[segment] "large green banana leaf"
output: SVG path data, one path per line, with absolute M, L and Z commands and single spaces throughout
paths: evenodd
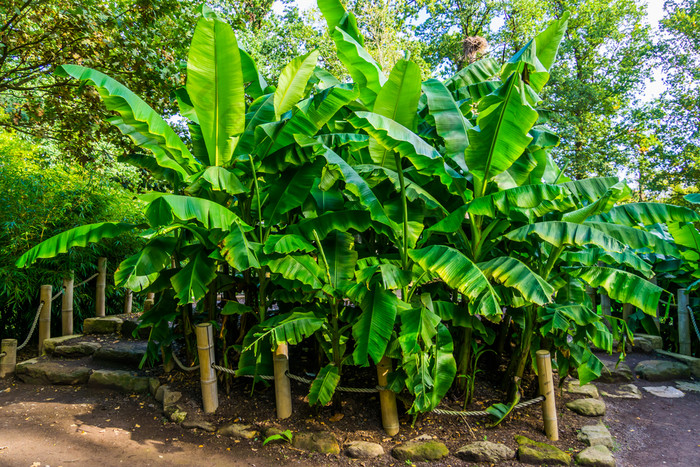
M 474 200 L 469 204 L 468 212 L 473 215 L 481 215 L 495 218 L 498 212 L 508 217 L 525 218 L 531 222 L 536 217 L 540 217 L 552 211 L 565 211 L 575 207 L 573 201 L 565 190 L 556 185 L 539 184 L 537 185 L 527 185 L 500 191 Z
M 552 301 L 555 289 L 540 276 L 534 272 L 523 263 L 514 258 L 508 257 L 497 257 L 487 262 L 479 263 L 479 267 L 485 276 L 490 279 L 502 284 L 507 287 L 516 289 L 528 302 L 544 305 Z
M 275 347 L 280 344 L 285 343 L 296 345 L 302 342 L 303 339 L 311 336 L 324 325 L 324 320 L 313 313 L 305 311 L 301 308 L 295 308 L 292 312 L 278 315 L 268 319 L 260 325 L 266 331 L 257 337 L 263 337 L 269 334 L 272 342 Z
M 327 22 L 329 34 L 337 27 L 340 27 L 361 45 L 364 45 L 364 39 L 357 26 L 354 15 L 348 14 L 340 0 L 318 0 L 317 5 Z
M 423 201 L 429 209 L 438 209 L 447 215 L 447 211 L 435 197 L 418 184 L 405 177 L 405 190 L 407 199 L 412 202 L 418 199 Z M 400 181 L 399 174 L 393 170 L 378 165 L 368 164 L 353 165 L 353 167 L 359 174 L 371 174 L 370 177 L 389 180 L 393 184 L 396 191 L 400 191 Z
M 369 356 L 378 364 L 385 352 L 393 331 L 398 309 L 408 307 L 405 303 L 401 302 L 393 292 L 385 290 L 380 285 L 375 285 L 372 290 L 366 293 L 360 305 L 362 312 L 352 328 L 352 333 L 355 340 L 355 348 L 352 355 L 354 363 L 361 366 L 369 366 Z
M 619 179 L 615 177 L 599 177 L 597 178 L 591 178 L 560 183 L 558 185 L 568 190 L 576 200 L 578 204 L 582 205 L 586 203 L 593 203 L 606 194 L 611 188 L 619 183 Z
M 243 79 L 245 83 L 249 83 L 246 87 L 246 91 L 253 99 L 257 99 L 264 94 L 268 85 L 263 76 L 259 73 L 256 65 L 253 59 L 248 52 L 240 48 L 239 49 L 240 54 Z
M 279 221 L 278 217 L 301 205 L 308 196 L 315 181 L 320 174 L 322 168 L 320 164 L 310 164 L 294 169 L 288 169 L 282 173 L 280 177 L 274 181 L 268 192 L 267 199 L 263 206 L 263 218 L 268 222 L 274 224 Z
M 582 223 L 590 217 L 607 212 L 617 203 L 629 198 L 631 194 L 631 189 L 623 182 L 619 182 L 610 188 L 607 192 L 594 202 L 586 206 L 570 212 L 566 213 L 561 217 L 563 221 L 578 223 Z
M 244 271 L 250 268 L 259 268 L 260 266 L 256 253 L 256 247 L 260 244 L 252 244 L 248 239 L 246 233 L 252 230 L 253 228 L 244 224 L 232 223 L 228 234 L 222 241 L 220 245 L 220 253 L 225 261 L 239 271 Z
M 689 194 L 684 197 L 685 200 L 691 203 L 696 204 L 700 204 L 700 193 L 692 193 L 694 194 Z
M 564 252 L 561 256 L 562 261 L 566 263 L 572 263 L 576 262 L 588 266 L 593 266 L 597 265 L 599 261 L 611 265 L 625 265 L 649 278 L 653 276 L 652 266 L 631 251 L 627 250 L 621 253 L 609 252 L 599 248 L 591 248 L 573 252 Z
M 487 80 L 498 74 L 500 65 L 495 58 L 488 57 L 469 64 L 447 80 L 445 84 L 452 92 L 463 87 L 477 84 Z
M 422 88 L 427 98 L 427 102 L 430 114 L 435 120 L 437 133 L 445 143 L 446 157 L 450 158 L 455 161 L 466 174 L 468 170 L 464 161 L 464 152 L 469 144 L 467 133 L 471 125 L 462 113 L 447 87 L 440 80 L 430 79 L 423 83 Z
M 132 231 L 140 226 L 128 223 L 112 223 L 106 222 L 85 225 L 68 230 L 46 240 L 33 247 L 17 259 L 15 266 L 20 268 L 28 266 L 35 262 L 37 259 L 54 257 L 62 253 L 66 253 L 71 247 L 84 247 L 91 243 L 97 242 L 103 239 L 114 238 L 124 233 Z
M 181 306 L 189 303 L 193 303 L 203 298 L 207 292 L 207 287 L 216 277 L 216 262 L 208 257 L 207 253 L 204 249 L 200 249 L 197 253 L 189 258 L 189 262 L 178 272 L 171 279 L 171 283 Z
M 595 245 L 608 251 L 621 252 L 625 250 L 625 245 L 613 237 L 601 231 L 590 226 L 559 221 L 547 221 L 528 225 L 521 227 L 506 234 L 507 238 L 514 241 L 521 242 L 527 241 L 528 237 L 533 234 L 542 240 L 558 248 L 566 245 L 581 247 L 589 245 Z
M 315 289 L 319 290 L 323 287 L 322 279 L 324 276 L 324 271 L 313 258 L 307 255 L 286 255 L 280 258 L 267 260 L 262 264 L 269 267 L 271 272 L 281 274 L 285 279 L 292 280 L 296 280 Z
M 294 58 L 289 64 L 287 64 L 280 75 L 277 88 L 274 94 L 274 106 L 276 119 L 279 119 L 281 115 L 288 111 L 304 97 L 307 84 L 314 71 L 318 60 L 319 52 L 315 50 L 302 56 Z
M 398 339 L 403 352 L 407 354 L 420 352 L 422 347 L 427 349 L 433 345 L 433 338 L 437 333 L 437 327 L 441 320 L 440 316 L 425 307 L 417 307 L 402 312 L 400 316 L 401 322 L 401 332 Z
M 280 235 L 270 235 L 267 239 L 263 247 L 263 252 L 268 255 L 274 253 L 283 254 L 287 254 L 299 252 L 303 252 L 308 253 L 316 250 L 316 248 L 302 236 L 294 234 L 284 234 Z
M 677 257 L 679 256 L 679 252 L 673 245 L 659 237 L 646 231 L 636 228 L 604 222 L 587 222 L 583 225 L 589 226 L 601 231 L 634 249 L 641 249 L 648 248 L 651 252 L 659 254 Z
M 649 226 L 653 224 L 660 224 L 672 222 L 700 222 L 700 215 L 688 208 L 659 203 L 640 202 L 642 203 L 633 203 L 617 206 L 611 209 L 607 214 L 601 215 L 601 219 L 595 218 L 590 220 L 605 220 L 610 219 L 612 222 L 633 227 L 642 226 Z
M 387 79 L 380 67 L 367 51 L 350 34 L 339 28 L 337 28 L 330 34 L 336 45 L 340 61 L 344 64 L 352 78 L 354 83 L 359 86 L 361 100 L 367 108 L 372 108 L 379 92 Z
M 314 218 L 304 219 L 291 227 L 291 231 L 298 232 L 302 234 L 307 240 L 315 240 L 314 232 L 322 240 L 333 231 L 346 232 L 352 230 L 359 232 L 363 232 L 369 228 L 371 224 L 370 212 L 359 210 L 345 210 L 343 211 L 328 212 Z
M 245 117 L 246 123 L 246 127 L 237 144 L 234 150 L 234 156 L 249 154 L 256 152 L 258 142 L 256 139 L 256 129 L 262 125 L 271 122 L 275 121 L 274 95 L 268 94 L 262 96 L 257 99 L 250 105 L 249 110 Z
M 325 238 L 322 242 L 324 255 L 328 266 L 327 275 L 329 279 L 329 284 L 335 289 L 343 290 L 354 277 L 355 268 L 358 258 L 358 252 L 354 250 L 354 240 L 351 234 L 344 232 L 335 231 Z
M 118 156 L 117 161 L 128 164 L 141 169 L 147 170 L 155 179 L 166 180 L 174 186 L 177 186 L 188 174 L 182 167 L 171 159 L 167 158 L 162 160 L 163 166 L 154 156 L 136 153 Z M 166 168 L 170 164 L 177 164 L 176 168 Z
M 244 82 L 239 49 L 231 26 L 213 17 L 204 17 L 199 20 L 194 33 L 189 51 L 187 67 L 187 90 L 196 111 L 208 153 L 208 165 L 223 166 L 230 161 L 238 138 L 245 130 L 245 101 Z
M 121 262 L 114 275 L 116 287 L 126 287 L 135 291 L 141 291 L 151 283 L 157 273 L 169 266 L 171 261 L 170 256 L 176 244 L 176 239 L 173 237 L 156 237 L 151 240 L 142 250 Z
M 200 185 L 205 182 L 215 191 L 222 191 L 232 195 L 247 193 L 249 190 L 240 180 L 232 170 L 217 166 L 210 166 L 200 173 L 190 177 L 189 181 L 192 185 L 185 192 L 197 191 L 195 185 Z
M 329 363 L 321 369 L 315 379 L 313 380 L 309 390 L 308 399 L 311 406 L 318 404 L 322 407 L 329 403 L 331 401 L 336 388 L 340 381 L 340 377 L 338 368 L 333 363 Z
M 206 229 L 220 229 L 226 231 L 235 223 L 249 227 L 235 214 L 224 206 L 209 200 L 178 195 L 161 195 L 150 202 L 145 212 L 146 217 L 152 227 L 169 226 L 176 219 L 183 221 L 197 219 Z

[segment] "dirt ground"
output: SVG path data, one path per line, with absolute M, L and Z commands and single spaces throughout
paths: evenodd
M 274 390 L 259 386 L 254 397 L 250 395 L 250 380 L 239 379 L 233 384 L 229 395 L 220 392 L 221 404 L 215 415 L 204 416 L 199 409 L 198 382 L 192 374 L 177 373 L 160 379 L 184 393 L 189 414 L 218 424 L 236 421 L 263 427 L 273 424 L 292 431 L 327 430 L 335 434 L 341 445 L 350 440 L 367 440 L 382 444 L 387 454 L 371 461 L 356 461 L 343 456 L 312 454 L 297 450 L 286 444 L 262 444 L 262 439 L 237 440 L 198 430 L 187 430 L 163 418 L 161 406 L 149 395 L 129 396 L 108 390 L 84 387 L 27 385 L 12 379 L 0 380 L 0 466 L 119 466 L 123 465 L 252 466 L 313 466 L 330 465 L 399 466 L 404 464 L 391 457 L 391 447 L 423 434 L 432 435 L 446 444 L 452 453 L 468 442 L 482 440 L 501 442 L 515 449 L 514 435 L 522 434 L 538 441 L 547 441 L 543 434 L 539 404 L 521 410 L 497 428 L 484 428 L 484 419 L 429 415 L 419 416 L 412 429 L 410 417 L 402 417 L 401 433 L 392 439 L 382 432 L 377 396 L 344 394 L 340 413 L 327 406 L 317 411 L 304 403 L 304 385 L 293 383 L 296 410 L 290 419 L 278 423 L 274 418 Z M 700 466 L 700 394 L 688 392 L 682 399 L 663 399 L 644 392 L 643 400 L 605 400 L 608 408 L 604 421 L 616 438 L 617 448 L 614 453 L 619 466 Z M 574 396 L 564 394 L 557 398 L 561 439 L 555 445 L 573 454 L 586 447 L 575 438 L 580 427 L 596 420 L 574 414 L 563 406 Z M 476 399 L 481 402 L 469 408 L 478 410 L 498 400 L 502 395 L 484 380 L 477 389 Z M 468 465 L 452 455 L 442 461 L 429 464 L 436 466 Z M 631 367 L 648 355 L 630 355 L 627 360 Z M 649 383 L 638 379 L 637 386 L 665 385 L 670 383 Z M 359 386 L 361 382 L 348 380 L 347 385 Z M 458 410 L 458 401 L 446 405 Z M 501 465 L 522 465 L 514 461 Z

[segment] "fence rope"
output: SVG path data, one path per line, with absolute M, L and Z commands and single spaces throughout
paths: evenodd
M 696 322 L 693 309 L 689 306 L 687 306 L 688 311 L 694 327 L 697 338 L 700 340 L 700 331 Z
M 93 279 L 97 277 L 99 274 L 100 273 L 96 273 L 94 274 L 85 280 L 76 285 L 74 285 L 74 289 L 75 288 L 79 287 L 89 282 Z
M 63 294 L 64 293 L 64 289 L 62 287 L 62 289 L 53 296 L 52 295 L 51 301 L 53 301 Z
M 455 411 L 440 409 L 432 409 L 432 412 L 441 415 L 469 416 L 486 416 L 490 414 L 485 411 Z M 540 402 L 544 400 L 544 396 L 539 396 L 535 398 L 528 401 L 522 402 L 514 406 L 513 410 L 517 410 Z
M 5 352 L 0 352 L 0 358 L 2 358 L 6 356 L 8 354 Z
M 33 323 L 29 332 L 29 333 L 24 341 L 21 345 L 17 347 L 17 351 L 19 351 L 23 349 L 28 343 L 31 337 L 35 330 L 41 311 L 42 308 L 44 304 L 44 301 L 41 301 L 37 310 Z
M 201 365 L 197 365 L 193 367 L 187 367 L 179 360 L 174 351 L 170 351 L 173 359 L 179 368 L 184 371 L 195 371 L 199 369 Z

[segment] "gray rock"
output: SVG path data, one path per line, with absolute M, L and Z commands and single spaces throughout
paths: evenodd
M 294 435 L 292 442 L 293 447 L 299 449 L 327 454 L 340 454 L 340 448 L 337 440 L 333 434 L 329 432 L 301 432 Z
M 102 346 L 98 343 L 94 342 L 76 342 L 78 343 L 61 345 L 56 346 L 52 355 L 72 358 L 92 355 Z
M 586 416 L 601 416 L 605 414 L 605 404 L 602 400 L 590 398 L 585 398 L 572 401 L 567 403 L 566 407 L 578 414 Z
M 200 429 L 207 432 L 216 432 L 216 426 L 212 423 L 204 420 L 198 419 L 193 420 L 186 420 L 181 423 L 183 428 L 192 429 Z
M 129 393 L 146 393 L 149 389 L 149 378 L 127 371 L 119 370 L 109 370 L 101 369 L 93 372 L 89 379 L 88 384 L 90 386 L 114 388 Z
M 149 393 L 155 397 L 157 391 L 160 386 L 160 382 L 157 378 L 151 377 L 153 378 L 149 378 Z
M 255 429 L 250 425 L 243 424 L 237 423 L 231 423 L 223 426 L 218 429 L 217 433 L 221 435 L 228 436 L 236 438 L 248 439 L 252 439 L 259 436 L 259 431 Z
M 468 444 L 462 447 L 455 453 L 456 457 L 468 462 L 483 462 L 493 464 L 498 464 L 502 461 L 508 460 L 515 457 L 515 451 L 502 444 L 485 441 L 481 441 Z
M 169 387 L 168 385 L 162 385 L 157 388 L 157 389 L 154 396 L 156 400 L 157 401 L 162 403 L 163 402 L 163 398 L 165 391 L 170 388 Z
M 666 398 L 681 398 L 685 396 L 685 393 L 674 387 L 670 386 L 656 386 L 654 387 L 643 387 L 643 389 L 652 394 L 659 397 Z
M 589 446 L 593 446 L 602 445 L 608 447 L 609 449 L 613 449 L 613 439 L 611 434 L 607 428 L 601 422 L 595 425 L 583 426 L 578 435 L 578 440 L 583 442 Z
M 597 446 L 592 446 L 585 449 L 575 456 L 577 464 L 581 465 L 597 467 L 615 467 L 615 461 L 608 447 L 601 445 L 595 445 Z
M 632 349 L 634 352 L 651 353 L 655 350 L 653 346 L 652 341 L 644 337 L 638 335 L 634 337 Z
M 657 350 L 656 352 L 659 354 L 668 356 L 688 365 L 690 371 L 693 376 L 700 378 L 700 358 L 698 358 L 686 355 L 677 354 L 669 351 Z
M 86 318 L 83 322 L 83 334 L 106 334 L 119 333 L 123 320 L 120 318 L 112 316 L 100 317 Z
M 602 391 L 603 396 L 612 398 L 627 399 L 642 399 L 642 394 L 640 390 L 633 384 L 624 384 L 617 387 L 614 392 L 610 392 Z
M 104 345 L 94 353 L 94 358 L 101 360 L 132 364 L 139 364 L 146 352 L 147 346 L 147 342 L 141 341 L 130 341 L 126 340 L 107 344 Z
M 600 376 L 596 381 L 603 383 L 628 383 L 634 381 L 634 374 L 628 365 L 624 363 L 615 364 L 617 362 L 608 362 L 605 363 Z
M 351 441 L 346 444 L 345 451 L 348 457 L 359 459 L 364 459 L 373 458 L 384 455 L 384 450 L 381 444 L 364 441 Z
M 592 384 L 580 385 L 580 382 L 577 380 L 569 380 L 565 391 L 573 394 L 586 396 L 592 398 L 599 398 L 600 396 L 597 387 Z
M 43 351 L 48 354 L 53 354 L 55 348 L 65 342 L 73 339 L 77 339 L 83 336 L 79 334 L 70 335 L 55 337 L 44 340 Z
M 700 393 L 700 383 L 695 383 L 684 381 L 678 381 L 677 383 L 676 381 L 676 386 L 681 390 L 687 391 L 696 392 Z
M 549 444 L 534 441 L 524 436 L 519 435 L 514 438 L 519 446 L 517 451 L 519 460 L 524 463 L 539 465 L 569 465 L 571 461 L 570 456 L 558 448 Z
M 643 339 L 648 342 L 653 350 L 663 349 L 663 341 L 661 336 L 652 335 L 646 334 L 638 333 L 634 335 L 635 347 L 637 344 L 637 339 L 639 338 Z
M 65 362 L 46 360 L 41 357 L 29 360 L 17 364 L 16 369 L 16 376 L 22 381 L 29 384 L 57 384 L 70 385 L 83 384 L 88 382 L 92 369 L 73 362 Z
M 684 363 L 660 360 L 646 360 L 637 364 L 635 371 L 640 377 L 649 381 L 665 381 L 690 377 L 690 368 Z
M 413 462 L 432 461 L 436 461 L 448 456 L 449 452 L 448 448 L 442 443 L 438 441 L 432 440 L 430 441 L 410 441 L 400 445 L 395 446 L 392 451 L 392 456 L 401 461 L 405 461 L 409 460 Z
M 177 391 L 173 391 L 168 388 L 164 393 L 162 402 L 164 406 L 167 406 L 175 404 L 182 398 L 181 392 Z

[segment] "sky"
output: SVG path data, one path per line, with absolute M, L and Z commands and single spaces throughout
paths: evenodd
M 641 100 L 647 102 L 657 97 L 663 92 L 665 88 L 663 84 L 661 70 L 656 68 L 653 73 L 653 81 L 648 79 L 643 93 L 640 97 Z M 647 4 L 648 22 L 655 30 L 658 30 L 659 21 L 663 16 L 663 0 L 640 0 Z M 318 0 L 296 0 L 296 3 L 302 11 L 316 6 Z M 276 2 L 273 7 L 277 13 L 281 13 L 283 7 L 280 2 Z M 497 24 L 492 26 L 498 27 Z

